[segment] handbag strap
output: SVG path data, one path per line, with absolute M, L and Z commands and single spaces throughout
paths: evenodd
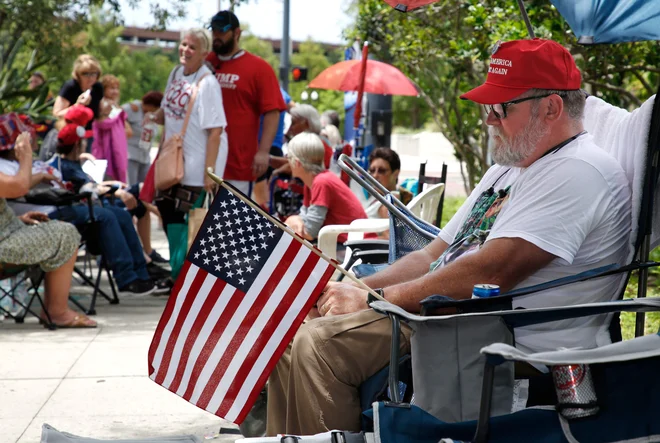
M 182 139 L 184 138 L 189 121 L 193 108 L 198 92 L 200 83 L 209 73 L 207 72 L 200 77 L 194 85 L 193 88 L 191 98 L 188 104 L 188 107 L 182 129 L 180 135 Z

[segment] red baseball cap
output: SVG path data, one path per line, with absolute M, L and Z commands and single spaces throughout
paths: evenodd
M 579 90 L 581 85 L 581 75 L 571 54 L 564 47 L 553 41 L 538 39 L 530 40 L 519 40 L 501 43 L 497 43 L 493 49 L 486 81 L 483 85 L 479 86 L 460 96 L 460 98 L 473 101 L 480 104 L 495 104 L 508 102 L 530 89 L 567 90 Z
M 58 141 L 65 145 L 72 145 L 84 138 L 89 138 L 92 131 L 86 131 L 85 128 L 74 123 L 69 123 L 62 128 L 58 133 Z
M 94 115 L 93 111 L 89 108 L 83 105 L 76 104 L 70 107 L 64 117 L 67 122 L 72 123 L 78 126 L 82 126 L 84 127 L 93 119 Z M 92 131 L 88 130 L 85 134 L 85 138 L 92 137 Z

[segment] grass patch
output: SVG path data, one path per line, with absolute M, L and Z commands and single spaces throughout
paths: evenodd
M 444 202 L 441 226 L 445 226 L 451 218 L 455 214 L 466 199 L 465 197 L 447 197 Z M 647 291 L 647 297 L 660 297 L 660 269 L 652 267 L 649 271 L 649 275 Z M 624 339 L 629 339 L 634 338 L 635 324 L 636 313 L 622 313 L 621 318 L 622 334 Z M 660 332 L 660 312 L 646 313 L 645 330 L 645 334 L 651 334 Z M 637 297 L 638 285 L 638 273 L 634 273 L 631 277 L 625 291 L 625 298 L 633 298 Z M 660 247 L 652 251 L 650 256 L 651 260 L 660 262 Z
M 646 297 L 660 297 L 660 269 L 656 268 L 649 269 L 649 275 Z M 630 339 L 634 337 L 635 325 L 635 320 L 636 314 L 632 313 L 622 313 L 621 318 L 622 334 L 624 339 Z M 645 335 L 660 332 L 660 312 L 646 313 L 645 331 Z M 626 289 L 625 298 L 633 298 L 637 297 L 638 285 L 638 274 L 636 271 L 631 277 Z M 660 248 L 657 248 L 650 253 L 651 260 L 656 261 L 660 261 Z
M 467 199 L 464 197 L 446 197 L 444 201 L 443 207 L 441 227 L 444 227 L 448 222 L 454 215 L 465 201 Z

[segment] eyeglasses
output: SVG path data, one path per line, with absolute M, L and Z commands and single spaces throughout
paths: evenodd
M 375 175 L 377 174 L 384 175 L 392 171 L 389 169 L 384 168 L 380 167 L 376 168 L 375 167 L 373 168 L 369 168 L 368 171 L 371 175 Z
M 563 95 L 555 93 L 550 93 L 552 94 L 548 94 L 537 96 L 528 97 L 515 100 L 504 103 L 491 105 L 483 105 L 486 112 L 488 115 L 492 111 L 496 118 L 503 119 L 507 117 L 507 107 L 512 105 L 531 100 L 540 99 L 548 97 L 552 95 L 558 95 L 563 98 Z
M 97 77 L 99 76 L 99 72 L 93 71 L 91 72 L 85 72 L 81 73 L 81 76 L 86 77 Z

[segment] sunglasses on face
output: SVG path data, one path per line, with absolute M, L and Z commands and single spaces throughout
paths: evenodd
M 81 76 L 85 77 L 89 77 L 89 78 L 93 77 L 97 77 L 99 74 L 99 72 L 98 72 L 92 71 L 94 72 L 85 72 L 81 73 Z
M 497 119 L 503 119 L 507 117 L 507 107 L 516 104 L 527 101 L 532 100 L 540 99 L 548 97 L 552 95 L 559 95 L 560 97 L 564 97 L 560 94 L 554 94 L 548 94 L 537 96 L 528 97 L 515 100 L 504 103 L 491 105 L 483 105 L 486 112 L 488 115 L 492 111 L 494 115 Z
M 390 172 L 390 169 L 383 168 L 379 167 L 377 168 L 373 167 L 375 168 L 369 168 L 368 172 L 372 175 L 381 174 L 379 175 L 384 175 Z

